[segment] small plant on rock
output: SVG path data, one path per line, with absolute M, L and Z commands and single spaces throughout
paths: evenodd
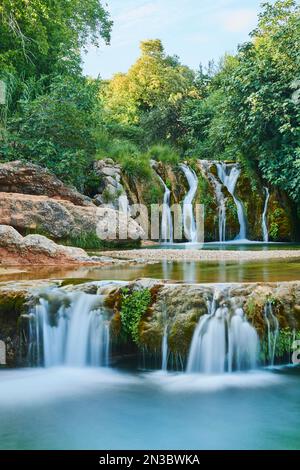
M 141 318 L 148 308 L 150 304 L 151 300 L 151 294 L 149 289 L 143 289 L 131 292 L 128 288 L 122 289 L 121 306 L 121 311 L 120 311 L 122 326 L 123 331 L 132 339 L 134 343 L 139 344 L 139 326 Z

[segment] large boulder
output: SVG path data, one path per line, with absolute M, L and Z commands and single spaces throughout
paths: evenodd
M 59 245 L 46 237 L 41 235 L 30 235 L 23 237 L 12 227 L 4 225 L 0 225 L 0 264 L 4 263 L 8 265 L 31 264 L 71 264 L 88 263 L 92 262 L 84 250 L 76 248 Z
M 65 185 L 54 175 L 47 170 L 37 165 L 20 161 L 11 162 L 0 164 L 0 192 L 29 194 L 34 195 L 42 195 L 57 199 L 67 200 L 76 205 L 88 206 L 92 204 L 91 199 L 81 194 L 74 188 Z
M 89 234 L 98 234 L 99 238 L 110 241 L 115 240 L 132 240 L 136 241 L 143 237 L 143 231 L 137 223 L 132 219 L 124 214 L 107 207 L 96 207 L 95 205 L 85 206 L 78 206 L 66 200 L 59 200 L 45 196 L 41 196 L 12 193 L 0 193 L 0 224 L 8 225 L 13 227 L 25 235 L 29 231 L 42 233 L 56 240 L 61 240 L 71 237 Z

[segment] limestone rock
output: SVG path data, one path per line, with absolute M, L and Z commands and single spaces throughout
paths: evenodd
M 103 160 L 99 160 L 94 163 L 94 170 L 95 174 L 99 177 L 99 186 L 98 188 L 99 194 L 95 195 L 94 200 L 95 204 L 100 205 L 105 204 L 112 208 L 117 209 L 123 210 L 122 203 L 120 208 L 119 197 L 121 196 L 126 197 L 126 192 L 121 182 L 121 167 L 111 159 L 108 158 Z M 125 208 L 125 212 L 128 210 Z
M 0 225 L 0 246 L 1 262 L 9 265 L 28 264 L 55 264 L 59 263 L 64 264 L 68 264 L 89 263 L 90 261 L 88 256 L 85 251 L 79 248 L 68 247 L 56 244 L 56 243 L 41 235 L 30 235 L 23 237 L 12 227 L 4 225 Z
M 70 236 L 79 236 L 83 234 L 101 234 L 101 238 L 105 240 L 118 240 L 119 233 L 122 234 L 122 238 L 126 240 L 138 240 L 143 236 L 143 232 L 139 225 L 129 217 L 124 214 L 120 214 L 111 208 L 103 207 L 96 207 L 95 205 L 85 206 L 78 206 L 68 201 L 55 199 L 44 196 L 40 196 L 5 193 L 0 193 L 0 224 L 12 226 L 22 233 L 26 233 L 27 230 L 36 231 L 40 231 L 57 240 L 66 238 Z
M 46 169 L 31 163 L 25 163 L 21 161 L 14 161 L 12 162 L 0 164 L 0 192 L 17 193 L 48 196 L 52 198 L 67 200 L 76 205 L 87 206 L 92 204 L 91 199 L 81 194 L 74 188 L 64 185 L 64 183 Z

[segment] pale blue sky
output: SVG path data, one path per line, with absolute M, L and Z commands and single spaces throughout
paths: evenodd
M 84 72 L 88 75 L 96 77 L 110 78 L 115 72 L 126 72 L 139 55 L 139 44 L 140 40 L 158 38 L 162 40 L 168 54 L 177 54 L 183 63 L 197 70 L 200 62 L 206 65 L 211 58 L 217 60 L 226 52 L 234 52 L 238 44 L 248 40 L 248 33 L 255 27 L 261 0 L 107 0 L 109 10 L 114 21 L 111 44 L 110 46 L 103 45 L 100 49 L 90 48 L 88 54 L 84 56 Z

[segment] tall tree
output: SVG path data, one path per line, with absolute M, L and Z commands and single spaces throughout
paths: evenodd
M 250 161 L 254 161 L 268 181 L 288 191 L 292 198 L 300 203 L 300 122 L 298 89 L 300 77 L 300 7 L 295 0 L 278 0 L 272 5 L 268 3 L 263 4 L 263 9 L 259 17 L 258 27 L 252 32 L 252 42 L 246 44 L 241 47 L 237 56 L 237 65 L 224 80 L 224 95 L 226 116 L 230 125 L 231 139 L 235 140 L 245 158 Z
M 17 72 L 23 79 L 35 74 L 36 77 L 74 67 L 74 63 L 78 64 L 80 60 L 80 50 L 89 42 L 97 46 L 100 40 L 109 41 L 112 23 L 107 12 L 98 0 L 2 0 L 0 4 L 0 69 L 5 68 L 13 72 Z
M 106 108 L 110 114 L 111 117 L 123 123 L 130 123 L 135 124 L 139 123 L 144 114 L 152 111 L 155 109 L 166 110 L 169 106 L 174 106 L 183 98 L 197 93 L 194 83 L 195 75 L 189 68 L 180 64 L 177 57 L 171 57 L 166 55 L 162 44 L 160 40 L 156 39 L 142 42 L 140 47 L 141 51 L 141 55 L 134 65 L 130 68 L 127 74 L 116 74 L 109 83 L 106 90 L 105 97 Z

